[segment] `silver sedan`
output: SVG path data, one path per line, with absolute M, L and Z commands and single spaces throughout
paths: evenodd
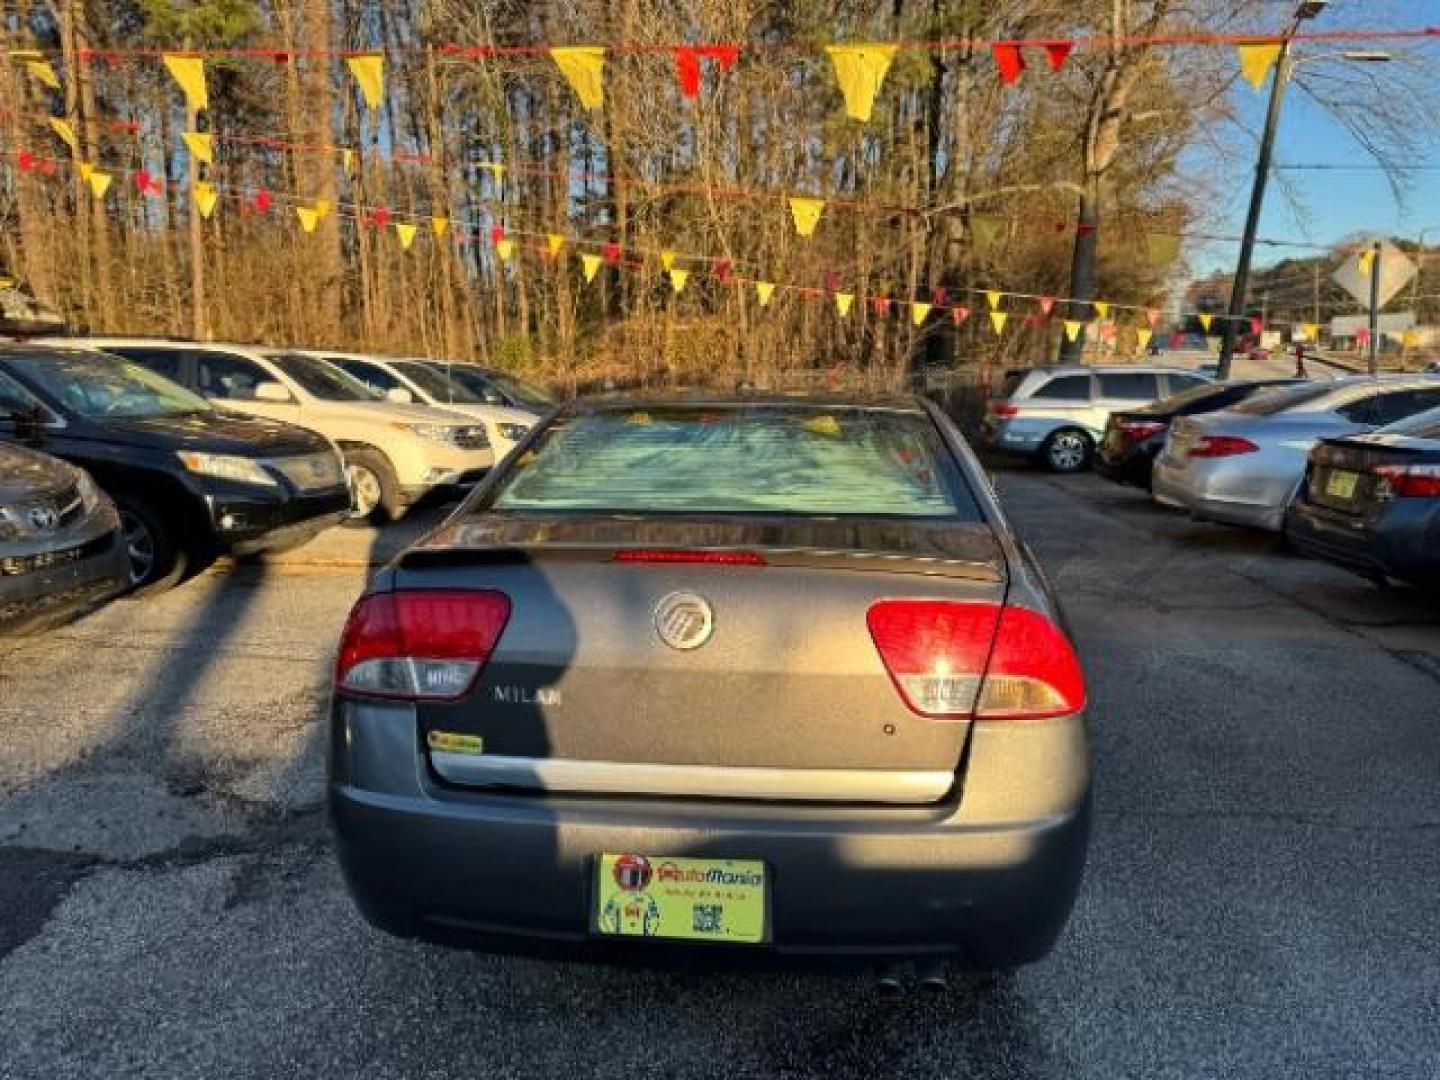
M 1199 518 L 1277 531 L 1282 528 L 1285 510 L 1304 475 L 1308 452 L 1318 439 L 1366 432 L 1440 405 L 1440 378 L 1422 375 L 1349 378 L 1304 384 L 1259 395 L 1223 412 L 1177 419 L 1153 469 L 1153 493 L 1157 502 L 1187 510 Z

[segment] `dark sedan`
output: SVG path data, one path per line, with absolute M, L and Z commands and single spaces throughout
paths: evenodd
M 1294 379 L 1271 379 L 1251 381 L 1209 384 L 1186 391 L 1141 408 L 1111 413 L 1094 465 L 1095 471 L 1114 482 L 1150 489 L 1152 465 L 1163 447 L 1171 422 L 1177 417 L 1202 414 L 1227 409 L 1260 391 L 1301 381 Z
M 573 404 L 548 420 L 442 528 L 379 575 L 351 613 L 339 650 L 329 746 L 329 797 L 342 867 L 361 912 L 385 931 L 488 949 L 602 957 L 803 963 L 912 960 L 994 970 L 1037 960 L 1054 946 L 1076 898 L 1087 843 L 1090 781 L 1084 676 L 1052 596 L 953 422 L 927 402 L 717 398 Z
M 1311 451 L 1305 479 L 1286 515 L 1286 534 L 1293 546 L 1306 554 L 1332 562 L 1376 580 L 1394 579 L 1428 587 L 1440 587 L 1440 410 L 1431 410 L 1372 433 L 1323 440 Z

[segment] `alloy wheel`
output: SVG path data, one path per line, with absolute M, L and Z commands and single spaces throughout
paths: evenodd
M 382 491 L 379 477 L 371 470 L 363 465 L 353 464 L 346 465 L 355 499 L 351 517 L 358 519 L 368 518 L 381 503 Z
M 156 559 L 156 548 L 154 536 L 141 518 L 133 513 L 122 509 L 120 513 L 122 537 L 126 546 L 130 564 L 130 582 L 132 586 L 140 585 L 152 573 Z
M 1048 455 L 1051 465 L 1059 471 L 1073 471 L 1081 467 L 1086 459 L 1087 447 L 1083 436 L 1075 433 L 1061 433 L 1053 438 Z

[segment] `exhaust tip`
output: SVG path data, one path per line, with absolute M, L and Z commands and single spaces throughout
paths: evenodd
M 928 995 L 937 995 L 947 992 L 949 988 L 948 977 L 944 968 L 940 963 L 927 966 L 920 972 L 919 983 L 921 991 Z
M 898 997 L 901 993 L 903 988 L 898 969 L 888 968 L 878 973 L 875 983 L 876 990 L 882 997 Z

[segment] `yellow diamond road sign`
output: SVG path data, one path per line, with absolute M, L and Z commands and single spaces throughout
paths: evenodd
M 1372 275 L 1375 270 L 1373 240 L 1352 254 L 1333 275 L 1333 280 L 1365 307 L 1369 309 Z M 1417 272 L 1416 264 L 1392 244 L 1382 241 L 1379 259 L 1379 281 L 1378 301 L 1381 309 L 1410 282 Z

